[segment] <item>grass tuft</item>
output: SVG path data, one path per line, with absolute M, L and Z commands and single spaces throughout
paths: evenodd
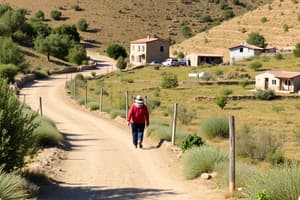
M 229 137 L 229 127 L 228 120 L 225 118 L 227 117 L 210 117 L 202 122 L 202 124 L 201 128 L 203 133 L 206 137 L 211 139 L 212 138 L 218 137 L 227 138 Z

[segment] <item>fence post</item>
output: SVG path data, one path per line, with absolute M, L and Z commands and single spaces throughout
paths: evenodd
M 23 101 L 24 105 L 26 102 L 26 94 L 22 95 L 24 96 Z
M 144 102 L 146 106 L 147 104 L 148 98 L 149 97 L 145 96 L 145 101 Z
M 229 129 L 230 133 L 229 137 L 230 151 L 229 149 L 230 154 L 229 171 L 229 192 L 232 193 L 234 192 L 235 188 L 235 121 L 234 116 L 230 116 L 229 119 Z
M 42 97 L 39 97 L 40 111 L 40 115 L 43 116 L 42 105 Z
M 85 87 L 85 106 L 87 109 L 87 90 L 88 86 L 86 82 Z
M 102 111 L 103 97 L 103 88 L 101 88 L 100 91 L 99 105 L 99 109 L 101 113 Z
M 76 79 L 74 77 L 74 84 L 73 82 L 74 86 L 73 84 L 73 91 L 74 89 L 73 94 L 73 98 L 76 99 Z
M 175 145 L 176 128 L 177 114 L 177 110 L 178 104 L 176 103 L 175 102 L 174 107 L 173 119 L 172 130 L 172 138 L 171 143 L 172 141 L 172 145 Z
M 125 110 L 126 116 L 126 121 L 128 117 L 128 91 L 125 92 L 125 96 L 126 100 L 125 98 L 126 102 L 126 106 Z

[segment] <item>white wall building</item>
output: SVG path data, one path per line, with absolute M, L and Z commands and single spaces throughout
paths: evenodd
M 253 45 L 243 44 L 242 44 L 229 48 L 230 54 L 230 64 L 234 64 L 236 61 L 240 61 L 246 59 L 260 54 L 263 53 L 264 49 Z

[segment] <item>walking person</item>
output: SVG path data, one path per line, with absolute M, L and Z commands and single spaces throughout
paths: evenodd
M 135 99 L 128 112 L 128 117 L 127 122 L 128 120 L 128 125 L 131 125 L 132 135 L 133 143 L 136 149 L 138 146 L 139 148 L 143 148 L 143 142 L 144 130 L 145 126 L 149 126 L 149 114 L 147 106 L 144 104 L 144 100 L 143 99 L 139 94 Z

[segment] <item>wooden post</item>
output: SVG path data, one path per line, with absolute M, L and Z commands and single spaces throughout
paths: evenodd
M 73 98 L 76 99 L 76 79 L 74 79 L 74 83 L 73 88 L 74 92 L 73 93 Z
M 178 105 L 176 102 L 174 105 L 173 123 L 172 128 L 172 141 L 171 139 L 172 145 L 175 145 L 176 128 L 177 114 L 177 109 Z
M 24 94 L 23 102 L 25 105 L 26 101 L 26 94 Z
M 40 115 L 43 116 L 42 105 L 42 97 L 39 98 L 40 108 Z
M 229 129 L 230 133 L 229 137 L 230 151 L 229 149 L 230 154 L 229 171 L 229 192 L 232 193 L 235 191 L 235 123 L 234 116 L 230 116 L 229 119 Z
M 144 97 L 145 101 L 144 99 L 144 104 L 147 105 L 147 99 L 148 101 L 147 96 Z
M 85 87 L 85 106 L 87 109 L 87 90 L 88 86 L 86 82 Z
M 126 121 L 128 117 L 128 91 L 125 92 L 125 96 L 126 100 L 125 98 L 126 102 L 126 106 L 125 110 L 126 114 Z
M 99 104 L 99 111 L 102 112 L 103 96 L 103 88 L 101 88 L 100 91 Z

